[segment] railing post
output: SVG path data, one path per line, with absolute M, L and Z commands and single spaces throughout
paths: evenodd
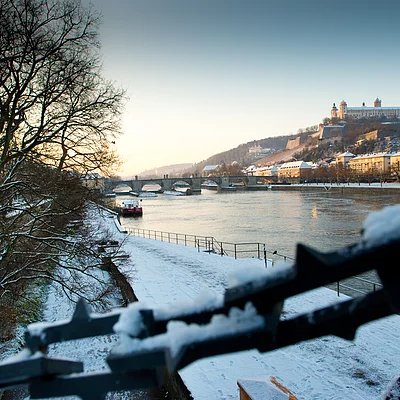
M 221 241 L 221 258 L 223 255 L 223 244 Z
M 198 252 L 200 252 L 200 245 L 199 240 L 196 241 Z
M 178 234 L 176 234 L 176 244 L 179 244 L 179 241 Z
M 170 244 L 170 233 L 168 231 L 168 241 Z
M 187 245 L 187 237 L 185 233 L 184 237 L 184 241 L 186 247 Z
M 266 244 L 263 245 L 264 256 L 264 260 L 265 268 L 267 268 L 267 255 L 266 248 Z
M 337 285 L 337 294 L 339 298 L 340 295 L 340 283 L 338 280 Z
M 257 257 L 259 260 L 260 256 L 260 243 L 257 243 L 257 253 L 258 255 Z M 264 248 L 265 250 L 265 246 L 264 244 Z
M 234 258 L 237 259 L 237 246 L 238 245 L 234 244 Z

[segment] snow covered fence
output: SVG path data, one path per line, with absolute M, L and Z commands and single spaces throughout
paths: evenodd
M 294 261 L 293 257 L 281 254 L 277 250 L 271 251 L 265 243 L 253 242 L 240 243 L 222 242 L 211 236 L 205 236 L 161 231 L 138 228 L 127 227 L 125 231 L 131 235 L 170 243 L 181 244 L 185 246 L 192 246 L 197 248 L 199 252 L 202 251 L 219 255 L 232 257 L 236 259 L 241 258 L 253 258 L 264 259 L 266 264 L 271 267 L 276 261 Z

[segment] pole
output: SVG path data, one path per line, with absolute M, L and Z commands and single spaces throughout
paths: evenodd
M 263 244 L 264 260 L 265 268 L 267 268 L 267 257 L 266 248 L 266 244 Z

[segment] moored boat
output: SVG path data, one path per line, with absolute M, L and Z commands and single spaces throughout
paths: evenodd
M 141 203 L 136 200 L 126 200 L 119 203 L 121 204 L 117 206 L 117 211 L 120 215 L 125 216 L 141 216 L 143 215 L 143 211 Z
M 170 191 L 164 191 L 163 194 L 165 195 L 180 196 L 184 196 L 187 194 L 185 193 L 180 191 L 172 190 Z

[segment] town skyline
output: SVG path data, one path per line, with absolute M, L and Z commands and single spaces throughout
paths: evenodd
M 331 104 L 345 99 L 349 106 L 371 105 L 376 97 L 381 98 L 385 106 L 399 106 L 399 83 L 397 79 L 396 65 L 400 57 L 396 51 L 400 29 L 394 17 L 400 6 L 395 0 L 367 6 L 358 0 L 346 7 L 346 13 L 333 3 L 325 1 L 312 1 L 305 4 L 289 1 L 276 4 L 270 1 L 201 2 L 173 0 L 166 2 L 155 0 L 146 2 L 121 0 L 111 4 L 104 0 L 98 0 L 95 5 L 104 18 L 100 28 L 105 76 L 127 90 L 129 98 L 123 117 L 123 136 L 116 140 L 117 149 L 126 162 L 119 172 L 123 175 L 134 175 L 151 168 L 182 163 L 197 163 L 213 155 L 247 142 L 270 137 L 296 134 L 298 129 L 317 124 L 330 115 Z

